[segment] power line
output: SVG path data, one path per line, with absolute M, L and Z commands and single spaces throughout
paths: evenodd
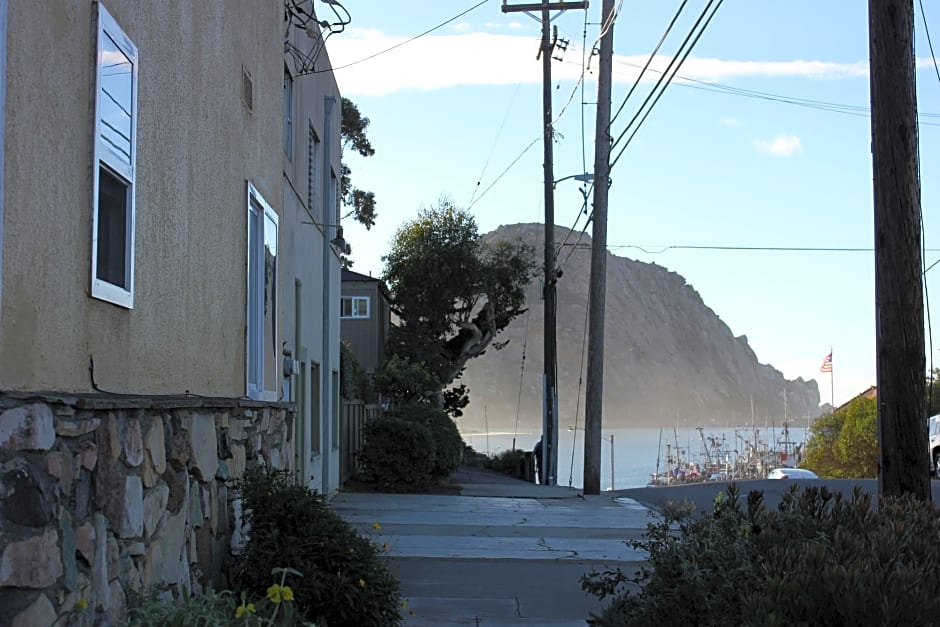
M 423 32 L 397 44 L 368 56 L 346 64 L 313 72 L 318 73 L 329 72 L 347 68 L 375 58 L 390 51 L 412 42 L 441 28 L 480 7 L 490 0 L 483 0 L 458 14 L 439 24 Z
M 540 135 L 531 141 L 513 160 L 493 181 L 484 191 L 480 193 L 472 203 L 468 205 L 467 210 L 480 201 L 499 181 L 538 141 L 542 139 L 542 135 Z
M 671 21 L 667 26 L 659 41 L 651 53 L 624 99 L 611 119 L 611 125 L 615 121 L 633 93 L 667 37 L 681 14 L 688 0 L 683 0 L 679 6 Z
M 927 23 L 922 0 L 918 0 L 921 15 L 928 43 L 928 45 L 938 81 L 940 81 L 940 68 L 938 68 L 937 60 L 934 51 Z
M 666 82 L 658 92 L 656 96 L 639 121 L 633 131 L 609 166 L 612 169 L 631 142 L 671 82 L 694 48 L 722 4 L 724 0 L 717 0 L 717 4 L 703 24 L 668 77 Z M 709 0 L 689 34 L 691 36 L 711 6 L 714 0 Z M 629 129 L 636 117 L 631 121 L 614 143 L 615 146 Z M 668 73 L 678 57 L 673 58 L 666 70 Z M 680 52 L 688 41 L 688 36 L 680 48 Z M 650 93 L 656 92 L 656 86 Z
M 654 245 L 620 244 L 609 244 L 607 248 L 612 250 L 627 249 L 636 249 L 648 254 L 661 254 L 671 250 L 731 251 L 752 252 L 839 252 L 843 253 L 868 252 L 874 252 L 875 248 L 867 247 L 820 247 L 798 246 L 751 246 L 729 245 L 684 245 L 680 244 L 660 246 Z M 575 243 L 568 246 L 589 249 L 592 245 Z M 940 249 L 923 249 L 927 252 L 940 252 Z
M 735 87 L 726 84 L 701 80 L 677 74 L 675 85 L 698 90 L 776 102 L 848 115 L 863 117 L 869 117 L 870 110 L 868 106 L 852 105 L 821 100 L 803 98 L 774 93 Z M 642 68 L 646 66 L 620 59 L 615 59 L 616 64 L 633 68 Z M 940 118 L 940 113 L 918 111 L 918 118 Z M 657 74 L 665 74 L 662 70 L 648 68 L 648 71 Z M 921 125 L 938 126 L 939 124 L 921 120 Z M 623 76 L 633 76 L 635 72 L 615 72 Z
M 487 169 L 495 151 L 497 144 L 510 113 L 522 82 L 516 84 L 515 88 L 511 97 L 502 121 L 495 137 L 491 148 L 474 188 L 468 207 L 473 204 L 482 179 Z

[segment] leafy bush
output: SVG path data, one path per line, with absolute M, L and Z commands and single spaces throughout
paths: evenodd
M 250 597 L 265 593 L 271 584 L 270 574 L 277 567 L 288 567 L 304 573 L 292 591 L 303 619 L 329 626 L 354 625 L 385 627 L 401 623 L 398 583 L 390 574 L 378 548 L 325 506 L 317 494 L 303 486 L 290 485 L 287 472 L 253 468 L 248 472 L 239 487 L 245 506 L 245 521 L 250 530 L 249 539 L 238 561 L 235 576 L 237 589 Z
M 428 428 L 434 443 L 434 463 L 432 467 L 432 477 L 437 478 L 445 478 L 458 468 L 462 457 L 464 445 L 458 429 L 452 418 L 444 411 L 426 403 L 411 403 L 392 409 L 386 413 L 385 417 L 394 417 L 414 421 Z
M 525 452 L 520 449 L 503 451 L 495 456 L 488 456 L 484 462 L 484 467 L 516 477 L 522 477 L 522 470 L 525 465 Z
M 832 494 L 825 488 L 809 487 L 801 495 L 795 485 L 785 494 L 777 511 L 765 508 L 760 491 L 751 492 L 743 509 L 736 486 L 730 485 L 727 497 L 720 493 L 712 512 L 695 519 L 690 510 L 666 512 L 663 518 L 648 525 L 645 539 L 630 541 L 631 546 L 648 552 L 648 562 L 631 578 L 620 571 L 593 572 L 582 578 L 582 588 L 600 598 L 614 597 L 612 603 L 590 621 L 595 626 L 683 624 L 701 625 L 888 624 L 931 624 L 940 610 L 940 517 L 931 504 L 908 499 L 883 499 L 879 510 L 872 509 L 870 497 L 857 490 L 849 500 Z
M 363 400 L 369 402 L 373 400 L 374 395 L 372 391 L 369 379 L 357 356 L 348 342 L 344 340 L 340 342 L 340 385 L 342 398 L 349 400 Z
M 383 416 L 366 424 L 364 431 L 364 444 L 360 455 L 360 459 L 364 474 L 377 482 L 381 488 L 402 489 L 424 489 L 430 484 L 435 462 L 435 452 L 434 439 L 428 427 L 416 421 L 390 416 Z

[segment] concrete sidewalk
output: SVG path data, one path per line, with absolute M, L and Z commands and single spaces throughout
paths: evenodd
M 592 570 L 619 568 L 632 573 L 646 557 L 628 546 L 624 540 L 640 537 L 649 521 L 649 509 L 629 499 L 613 500 L 613 495 L 584 496 L 572 488 L 532 484 L 482 469 L 461 467 L 450 479 L 460 488 L 460 495 L 408 495 L 340 492 L 333 500 L 330 507 L 380 546 L 387 545 L 390 570 L 400 580 L 402 592 L 414 614 L 406 613 L 407 625 L 445 626 L 454 625 L 584 625 L 589 613 L 601 610 L 601 603 L 581 590 L 579 578 Z

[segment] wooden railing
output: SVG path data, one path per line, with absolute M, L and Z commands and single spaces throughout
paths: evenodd
M 359 470 L 359 455 L 364 442 L 364 428 L 367 422 L 377 417 L 381 408 L 375 404 L 367 404 L 363 401 L 343 400 L 341 405 L 340 420 L 340 481 L 341 485 L 350 479 L 358 478 Z

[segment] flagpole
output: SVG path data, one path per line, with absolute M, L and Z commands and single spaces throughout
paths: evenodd
M 834 367 L 832 367 L 832 347 L 830 347 L 830 382 L 831 400 L 831 404 L 833 413 L 835 412 L 834 397 Z

